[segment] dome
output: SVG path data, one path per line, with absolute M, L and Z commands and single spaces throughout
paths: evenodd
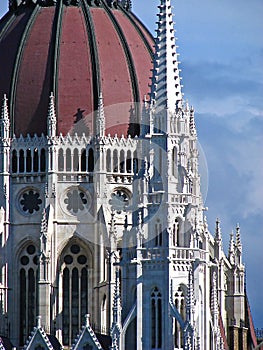
M 1 97 L 4 93 L 8 96 L 12 131 L 15 135 L 37 134 L 46 133 L 47 115 L 50 92 L 54 93 L 56 104 L 57 126 L 57 134 L 64 134 L 73 132 L 79 120 L 84 120 L 86 129 L 92 135 L 94 128 L 94 117 L 92 112 L 98 109 L 99 94 L 102 94 L 105 110 L 106 133 L 122 135 L 135 134 L 133 125 L 138 124 L 136 109 L 137 103 L 142 101 L 149 92 L 153 53 L 153 37 L 130 9 L 130 1 L 50 0 L 32 0 L 26 1 L 12 0 L 9 11 L 0 21 L 0 64 L 1 70 L 0 89 Z

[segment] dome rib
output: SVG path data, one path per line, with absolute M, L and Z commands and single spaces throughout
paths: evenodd
M 53 75 L 52 73 L 53 78 L 52 85 L 52 91 L 54 95 L 56 101 L 58 98 L 58 75 L 59 55 L 59 50 L 61 34 L 62 27 L 63 9 L 63 2 L 60 2 L 58 6 L 55 14 L 54 23 L 56 24 L 55 29 L 55 37 L 54 50 L 53 54 L 54 56 Z
M 101 91 L 100 76 L 99 59 L 98 52 L 95 35 L 95 31 L 91 13 L 90 12 L 89 6 L 87 5 L 86 1 L 82 1 L 82 7 L 86 23 L 87 30 L 89 41 L 92 66 L 92 72 L 93 88 L 94 106 L 97 110 L 99 102 L 99 95 Z
M 14 67 L 14 68 L 11 80 L 10 91 L 9 102 L 10 106 L 9 106 L 11 125 L 11 135 L 15 133 L 15 125 L 14 121 L 15 115 L 15 106 L 17 94 L 16 95 L 17 88 L 19 69 L 19 68 L 21 64 L 23 53 L 24 48 L 31 29 L 34 23 L 38 13 L 40 9 L 40 5 L 36 5 L 33 10 L 29 18 L 25 28 L 21 39 L 19 44 L 15 62 Z
M 131 81 L 133 94 L 134 102 L 140 102 L 140 96 L 137 76 L 134 63 L 130 49 L 124 34 L 119 24 L 114 16 L 112 12 L 109 8 L 107 4 L 105 4 L 104 0 L 102 0 L 102 5 L 103 3 L 104 8 L 112 22 L 118 34 L 122 44 L 123 48 L 127 60 Z M 138 106 L 136 103 L 135 108 L 136 112 L 135 116 L 139 116 L 140 110 L 139 111 Z
M 149 42 L 145 37 L 141 29 L 136 22 L 134 18 L 136 18 L 137 22 L 142 26 L 149 36 L 151 36 L 150 32 L 148 32 L 148 30 L 138 18 L 138 17 L 129 11 L 122 7 L 121 8 L 122 10 L 124 14 L 125 14 L 132 24 L 137 32 L 138 32 L 145 45 L 146 46 L 148 51 L 152 58 L 152 59 L 154 58 L 153 47 L 154 46 L 151 46 Z M 119 5 L 118 5 L 119 7 L 121 6 Z
M 0 43 L 1 41 L 6 33 L 6 32 L 11 25 L 13 24 L 16 18 L 15 14 L 13 13 L 10 15 L 9 11 L 1 20 L 3 21 L 3 24 L 0 28 Z M 5 19 L 6 21 L 6 23 L 4 23 Z

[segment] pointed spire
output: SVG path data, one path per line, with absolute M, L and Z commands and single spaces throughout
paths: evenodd
M 49 99 L 48 113 L 47 124 L 47 135 L 52 138 L 56 136 L 56 126 L 57 122 L 55 108 L 55 98 L 53 92 L 51 92 Z
M 191 135 L 196 135 L 196 129 L 195 122 L 194 111 L 193 107 L 191 107 L 190 112 L 189 126 Z
M 239 224 L 237 224 L 236 229 L 236 247 L 240 250 L 238 251 L 242 251 L 242 246 L 241 239 L 240 228 Z
M 157 36 L 156 41 L 156 50 L 155 54 L 152 84 L 151 91 L 151 100 L 155 102 L 155 106 L 156 110 L 166 108 L 172 112 L 176 111 L 176 108 L 181 107 L 182 96 L 180 80 L 178 64 L 180 63 L 177 58 L 178 54 L 176 52 L 176 40 L 174 34 L 175 32 L 170 0 L 161 0 L 159 7 Z
M 222 241 L 222 237 L 221 232 L 220 221 L 218 217 L 216 220 L 215 235 L 215 240 L 217 243 L 221 243 Z
M 6 139 L 10 137 L 10 121 L 9 116 L 7 100 L 8 101 L 6 94 L 4 94 L 2 102 L 1 117 L 1 138 Z
M 96 127 L 96 134 L 98 137 L 102 137 L 105 136 L 105 116 L 104 109 L 103 96 L 101 91 L 99 95 L 98 106 L 97 114 Z
M 234 262 L 234 248 L 235 244 L 234 241 L 234 237 L 233 230 L 230 235 L 229 248 L 228 253 L 228 257 L 230 261 L 231 264 L 235 263 Z

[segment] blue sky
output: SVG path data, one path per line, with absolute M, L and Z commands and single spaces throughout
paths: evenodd
M 243 258 L 247 271 L 247 288 L 255 325 L 256 327 L 263 328 L 263 305 L 262 301 L 263 281 L 263 188 L 262 184 L 263 172 L 263 104 L 263 0 L 248 1 L 210 0 L 172 0 L 174 9 L 180 57 L 181 62 L 183 90 L 185 97 L 195 108 L 199 139 L 205 153 L 208 165 L 209 178 L 208 193 L 205 205 L 209 207 L 207 214 L 210 231 L 213 232 L 216 218 L 220 217 L 225 249 L 227 251 L 230 231 L 239 223 L 241 228 L 243 247 Z M 133 0 L 133 10 L 140 18 L 154 34 L 158 0 Z M 0 17 L 7 9 L 7 1 L 0 0 Z

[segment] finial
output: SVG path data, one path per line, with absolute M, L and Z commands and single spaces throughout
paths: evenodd
M 241 236 L 240 232 L 240 228 L 239 224 L 237 224 L 236 229 L 236 247 L 239 248 L 240 251 L 242 249 Z

